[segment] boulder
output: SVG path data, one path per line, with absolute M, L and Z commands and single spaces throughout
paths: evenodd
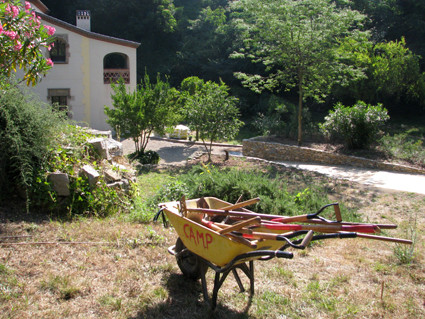
M 123 147 L 122 143 L 115 140 L 111 138 L 107 138 L 109 139 L 106 139 L 107 147 L 109 154 L 113 156 L 122 156 L 123 154 Z
M 105 169 L 103 173 L 105 178 L 107 182 L 117 182 L 117 181 L 121 180 L 121 178 L 120 174 L 112 169 Z
M 96 138 L 88 140 L 88 143 L 92 145 L 101 158 L 103 158 L 107 160 L 111 160 L 111 155 L 110 157 L 109 150 L 107 144 L 107 142 L 105 138 Z
M 85 175 L 88 179 L 89 183 L 90 186 L 94 187 L 98 181 L 100 176 L 100 175 L 96 169 L 89 165 L 84 165 L 81 169 L 81 173 Z
M 69 178 L 68 174 L 59 172 L 53 172 L 55 173 L 50 173 L 47 178 L 48 182 L 50 182 L 54 191 L 55 191 L 58 196 L 68 196 L 70 195 L 69 184 Z

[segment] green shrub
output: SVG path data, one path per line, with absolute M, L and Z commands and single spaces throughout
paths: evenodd
M 163 184 L 153 196 L 149 196 L 147 199 L 139 197 L 134 200 L 134 205 L 132 211 L 126 216 L 126 220 L 132 222 L 147 223 L 151 222 L 155 214 L 158 210 L 158 204 L 162 202 L 168 202 L 177 200 L 181 199 L 183 195 L 187 195 L 189 193 L 189 189 L 187 185 L 183 182 L 175 178 L 173 178 Z
M 412 129 L 405 132 L 397 134 L 391 135 L 387 134 L 380 139 L 379 144 L 380 148 L 390 157 L 394 159 L 398 159 L 406 161 L 410 163 L 425 166 L 425 149 L 422 141 L 420 137 L 413 137 L 412 134 L 418 133 L 418 129 Z
M 379 131 L 381 127 L 389 118 L 387 110 L 380 104 L 373 106 L 359 100 L 354 106 L 350 107 L 345 106 L 341 103 L 336 104 L 333 111 L 330 111 L 329 115 L 325 117 L 325 122 L 320 124 L 320 127 L 323 133 L 332 141 L 338 142 L 342 141 L 347 149 L 367 149 L 373 142 L 377 140 Z
M 64 125 L 63 116 L 57 112 L 53 112 L 51 106 L 41 102 L 38 98 L 26 92 L 24 94 L 21 88 L 12 85 L 8 86 L 2 86 L 0 93 L 0 190 L 1 188 L 0 196 L 6 197 L 13 193 L 25 193 L 28 200 L 28 191 L 31 187 L 38 170 L 47 165 L 47 158 L 51 148 L 55 141 L 54 137 L 58 135 Z
M 254 118 L 253 125 L 258 133 L 264 136 L 268 136 L 272 135 L 295 138 L 297 135 L 298 122 L 297 111 L 297 106 L 276 96 L 273 95 L 268 98 L 268 109 L 266 114 L 262 113 L 258 113 L 257 117 Z M 310 112 L 308 108 L 303 108 L 303 124 L 305 135 L 312 135 L 314 130 L 314 126 L 312 121 Z
M 203 166 L 196 166 L 190 170 L 187 174 L 181 175 L 180 179 L 190 189 L 186 195 L 187 198 L 196 198 L 204 196 L 213 196 L 232 203 L 236 202 L 241 195 L 244 200 L 257 197 L 260 197 L 261 201 L 254 206 L 248 207 L 259 213 L 265 213 L 281 215 L 294 215 L 304 212 L 314 212 L 324 205 L 329 203 L 327 196 L 324 190 L 313 185 L 307 188 L 299 190 L 289 191 L 287 186 L 286 179 L 280 176 L 273 177 L 261 171 L 246 171 L 235 168 L 219 170 L 219 169 L 205 165 Z
M 158 164 L 160 160 L 159 154 L 157 152 L 150 150 L 146 151 L 135 152 L 129 155 L 129 159 L 133 161 L 136 160 L 142 164 Z

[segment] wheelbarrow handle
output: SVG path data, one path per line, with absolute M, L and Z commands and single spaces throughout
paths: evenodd
M 338 222 L 342 221 L 340 212 L 339 205 L 338 203 L 333 203 L 322 206 L 316 213 L 295 216 L 285 217 L 280 217 L 272 219 L 272 221 L 288 223 L 291 222 L 303 222 L 307 221 L 311 219 L 318 218 L 322 220 L 322 221 L 331 222 L 319 216 L 325 209 L 331 206 L 334 206 L 336 218 Z

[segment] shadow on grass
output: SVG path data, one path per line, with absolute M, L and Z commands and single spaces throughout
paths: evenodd
M 204 301 L 202 291 L 202 287 L 199 280 L 195 281 L 188 279 L 182 275 L 176 274 L 167 275 L 164 279 L 164 285 L 168 291 L 168 297 L 166 301 L 152 305 L 148 305 L 139 311 L 137 315 L 128 319 L 157 318 L 166 318 L 181 319 L 185 318 L 198 319 L 215 318 L 244 319 L 249 318 L 247 313 L 248 306 L 240 311 L 223 306 L 219 299 L 215 311 L 211 310 L 210 304 Z

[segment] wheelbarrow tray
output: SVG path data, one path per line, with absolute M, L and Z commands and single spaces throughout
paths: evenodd
M 226 265 L 237 256 L 249 252 L 257 250 L 275 250 L 280 248 L 283 243 L 275 240 L 263 240 L 258 242 L 256 248 L 243 243 L 236 241 L 230 237 L 219 233 L 197 222 L 194 215 L 199 213 L 188 213 L 187 217 L 181 216 L 180 211 L 179 202 L 175 201 L 173 202 L 161 203 L 160 206 L 163 207 L 167 217 L 179 236 L 181 240 L 188 250 L 217 266 L 222 267 Z M 222 200 L 212 197 L 204 197 L 211 209 L 219 209 L 231 205 L 231 204 Z M 198 199 L 186 200 L 186 206 L 189 208 L 196 208 Z M 261 230 L 276 234 L 276 231 L 265 229 Z M 246 262 L 248 259 L 244 259 L 237 262 Z M 254 257 L 251 259 L 259 259 Z

